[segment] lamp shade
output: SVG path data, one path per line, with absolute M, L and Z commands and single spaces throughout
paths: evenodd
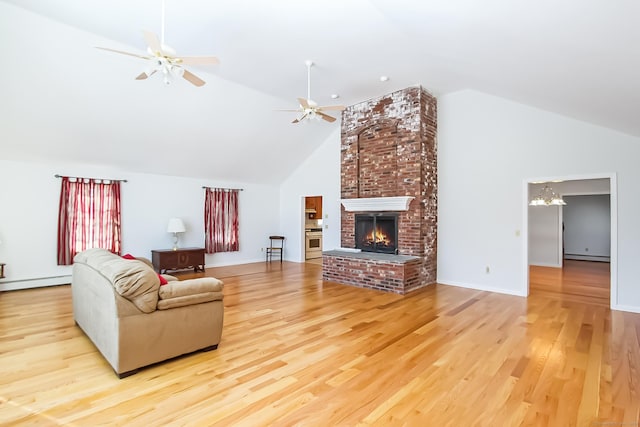
M 171 218 L 169 221 L 167 228 L 167 232 L 172 233 L 181 233 L 187 231 L 183 222 L 180 218 Z

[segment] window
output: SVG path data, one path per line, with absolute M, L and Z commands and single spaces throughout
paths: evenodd
M 90 248 L 103 248 L 119 255 L 121 247 L 120 181 L 114 181 L 79 178 L 62 177 L 59 211 L 58 228 L 58 245 L 57 249 L 58 265 L 71 265 L 74 257 L 77 253 Z
M 206 253 L 239 251 L 238 210 L 238 194 L 239 190 L 215 188 L 216 189 L 205 188 L 205 245 Z

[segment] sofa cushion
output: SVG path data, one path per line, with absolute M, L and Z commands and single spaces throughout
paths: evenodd
M 157 273 L 144 262 L 137 260 L 127 260 L 104 249 L 89 249 L 76 255 L 76 260 L 87 264 L 108 279 L 118 294 L 132 302 L 137 308 L 146 313 L 150 313 L 156 310 L 158 299 L 158 291 L 160 283 Z
M 172 281 L 159 289 L 159 300 L 156 308 L 161 310 L 212 301 L 223 299 L 223 282 L 217 279 L 209 277 L 192 279 L 181 281 Z
M 157 310 L 164 310 L 186 306 L 214 301 L 223 301 L 222 292 L 206 292 L 208 293 L 203 293 L 184 296 L 168 299 L 158 301 Z
M 169 282 L 168 284 L 159 289 L 159 299 L 168 299 L 177 297 L 209 292 L 222 292 L 223 288 L 223 282 L 215 278 L 209 277 L 205 277 L 201 278 L 191 279 L 186 280 Z

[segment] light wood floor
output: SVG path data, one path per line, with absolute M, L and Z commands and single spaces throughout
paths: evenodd
M 402 296 L 321 281 L 320 265 L 273 262 L 206 270 L 225 281 L 225 322 L 222 342 L 216 351 L 189 355 L 144 369 L 120 381 L 83 333 L 73 324 L 70 287 L 66 286 L 0 293 L 0 425 L 90 426 L 101 425 L 151 426 L 169 425 L 390 426 L 513 426 L 524 425 L 637 426 L 640 419 L 640 314 L 612 311 L 602 305 L 577 302 L 535 293 L 525 298 L 437 285 Z
M 603 262 L 565 260 L 563 268 L 558 268 L 534 266 L 529 266 L 530 280 L 530 293 L 534 295 L 542 295 L 553 298 L 557 298 L 568 301 L 582 302 L 610 307 L 610 264 Z

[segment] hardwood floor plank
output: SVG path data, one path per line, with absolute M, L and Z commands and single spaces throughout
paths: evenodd
M 321 281 L 321 265 L 283 262 L 214 268 L 202 273 L 176 273 L 183 278 L 208 275 L 224 279 L 225 315 L 222 341 L 216 351 L 196 353 L 148 367 L 120 381 L 85 335 L 73 322 L 70 289 L 66 286 L 0 293 L 0 419 L 3 424 L 21 426 L 149 425 L 317 426 L 340 425 L 357 426 L 474 425 L 478 426 L 636 424 L 640 421 L 640 314 L 611 312 L 601 294 L 589 295 L 590 289 L 601 289 L 608 272 L 600 264 L 577 262 L 559 276 L 565 288 L 552 284 L 557 272 L 542 272 L 538 281 L 532 269 L 532 292 L 528 298 L 436 285 L 402 296 Z
M 602 356 L 603 348 L 604 330 L 602 326 L 604 323 L 604 315 L 598 315 L 602 312 L 598 310 L 598 314 L 594 321 L 593 337 L 589 341 L 588 360 L 585 375 L 580 404 L 578 410 L 578 425 L 589 425 L 598 419 L 599 402 L 601 383 Z

